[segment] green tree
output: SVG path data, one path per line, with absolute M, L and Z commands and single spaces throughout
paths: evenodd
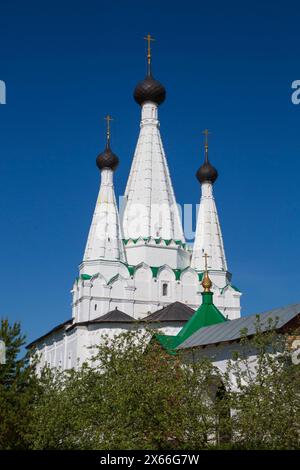
M 55 371 L 45 368 L 40 378 L 28 431 L 28 438 L 32 449 L 93 449 L 97 450 L 128 449 L 176 450 L 221 448 L 234 449 L 295 449 L 300 447 L 300 386 L 299 365 L 292 364 L 286 336 L 276 334 L 274 327 L 266 334 L 258 323 L 256 335 L 249 340 L 245 331 L 234 355 L 223 375 L 209 360 L 193 354 L 167 354 L 153 339 L 153 332 L 127 332 L 116 336 L 112 339 L 106 338 L 95 348 L 92 362 L 70 371 Z
M 241 349 L 228 364 L 226 375 L 227 388 L 231 411 L 231 425 L 233 432 L 231 444 L 234 448 L 257 449 L 300 449 L 300 366 L 292 363 L 288 343 L 288 334 L 278 335 L 275 330 L 276 322 L 270 322 L 268 332 L 262 331 L 262 327 L 258 319 L 254 337 L 249 339 L 245 334 L 241 342 Z
M 20 357 L 21 348 L 25 343 L 25 337 L 21 332 L 21 327 L 19 323 L 15 323 L 11 326 L 7 319 L 2 319 L 0 325 L 0 338 L 5 342 L 6 348 L 6 363 L 0 366 L 0 449 L 25 449 L 29 446 L 26 436 L 32 409 L 32 405 L 34 401 L 38 386 L 38 381 L 34 371 L 34 364 L 30 365 L 28 355 Z
M 211 436 L 215 433 L 216 417 L 211 396 L 210 383 L 214 368 L 207 360 L 192 366 L 183 365 L 180 355 L 171 356 L 166 353 L 154 342 L 149 342 L 149 334 L 128 332 L 115 337 L 113 340 L 107 338 L 97 349 L 92 366 L 86 364 L 77 371 L 61 372 L 54 373 L 45 370 L 42 379 L 44 392 L 37 402 L 31 429 L 33 449 L 42 449 L 161 449 L 208 448 L 211 444 Z

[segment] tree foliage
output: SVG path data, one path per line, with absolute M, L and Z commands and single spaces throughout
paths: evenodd
M 222 375 L 209 359 L 184 354 L 168 355 L 153 339 L 153 332 L 125 332 L 111 339 L 105 337 L 97 348 L 92 361 L 74 370 L 62 371 L 44 368 L 39 378 L 33 374 L 27 358 L 21 361 L 17 360 L 18 352 L 24 340 L 20 334 L 19 324 L 11 327 L 6 322 L 2 329 L 11 345 L 8 364 L 1 371 L 0 448 L 121 450 L 134 449 L 169 450 L 226 448 L 241 449 L 295 449 L 300 447 L 300 381 L 299 366 L 292 363 L 285 335 L 279 337 L 271 327 L 269 333 L 263 333 L 258 325 L 256 335 L 251 339 L 247 338 L 246 332 L 235 354 Z M 21 390 L 21 395 L 14 393 L 16 389 Z
M 37 404 L 32 429 L 33 447 L 37 449 L 66 448 L 79 449 L 178 449 L 199 445 L 209 447 L 209 437 L 214 430 L 215 420 L 214 404 L 210 394 L 209 383 L 213 374 L 213 367 L 207 360 L 193 367 L 183 367 L 180 357 L 167 355 L 154 343 L 149 343 L 149 335 L 129 332 L 120 335 L 111 340 L 107 339 L 98 348 L 91 365 L 84 365 L 78 372 L 56 373 L 47 372 L 42 379 L 44 383 L 44 396 Z
M 6 346 L 6 363 L 0 365 L 0 449 L 25 449 L 28 447 L 27 434 L 27 426 L 31 419 L 32 406 L 38 389 L 38 380 L 34 372 L 34 364 L 30 365 L 28 356 L 19 358 L 21 349 L 25 343 L 25 337 L 21 332 L 21 327 L 19 323 L 15 323 L 11 326 L 7 319 L 2 319 L 0 325 L 0 339 L 4 341 Z
M 263 332 L 258 319 L 256 327 L 256 334 L 250 341 L 245 335 L 242 339 L 242 348 L 228 364 L 226 373 L 224 378 L 227 383 L 228 397 L 232 411 L 231 424 L 233 430 L 232 443 L 239 448 L 254 449 L 300 449 L 300 372 L 299 365 L 292 363 L 291 354 L 286 335 L 278 335 L 275 331 L 276 322 L 270 322 L 268 332 Z

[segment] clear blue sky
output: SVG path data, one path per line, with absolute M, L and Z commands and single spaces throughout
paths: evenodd
M 300 219 L 300 141 L 299 137 L 300 107 L 291 103 L 291 82 L 300 78 L 299 43 L 299 3 L 286 1 L 217 2 L 184 1 L 59 1 L 41 2 L 2 1 L 0 15 L 0 80 L 5 80 L 7 87 L 7 105 L 0 105 L 0 179 L 1 315 L 21 321 L 30 341 L 71 316 L 70 290 L 81 260 L 98 190 L 99 176 L 94 159 L 104 145 L 104 114 L 114 115 L 113 147 L 121 162 L 116 175 L 116 193 L 123 194 L 139 129 L 139 108 L 132 99 L 132 92 L 137 81 L 144 76 L 145 68 L 143 36 L 149 32 L 157 39 L 154 49 L 154 75 L 166 85 L 168 96 L 160 110 L 161 130 L 178 202 L 197 204 L 201 190 L 194 175 L 202 160 L 201 132 L 206 126 L 213 131 L 209 156 L 220 172 L 215 191 L 229 266 L 235 283 L 243 292 L 243 313 L 248 314 L 299 301 Z

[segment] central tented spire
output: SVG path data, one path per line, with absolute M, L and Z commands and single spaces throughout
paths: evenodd
M 108 114 L 105 118 L 107 122 L 106 139 L 106 146 L 104 151 L 97 156 L 96 163 L 101 173 L 101 183 L 98 197 L 89 233 L 84 256 L 84 261 L 103 259 L 110 260 L 117 260 L 125 262 L 126 258 L 120 224 L 113 183 L 113 175 L 114 171 L 118 165 L 119 161 L 118 157 L 112 152 L 110 145 L 110 122 L 112 119 Z
M 208 137 L 209 133 L 207 129 L 203 132 L 205 136 L 205 157 L 204 162 L 197 172 L 196 176 L 201 184 L 201 192 L 202 192 L 198 214 L 196 233 L 193 250 L 191 265 L 192 268 L 201 271 L 205 271 L 205 263 L 203 255 L 207 253 L 209 260 L 208 265 L 209 269 L 221 271 L 227 271 L 227 266 L 221 230 L 216 206 L 213 194 L 213 185 L 218 176 L 217 170 L 210 164 L 208 156 Z
M 183 231 L 178 208 L 176 202 L 165 154 L 159 130 L 158 106 L 164 102 L 166 95 L 165 87 L 158 81 L 153 78 L 151 67 L 151 53 L 150 44 L 153 39 L 149 34 L 146 38 L 148 42 L 147 61 L 147 74 L 144 80 L 138 83 L 134 91 L 134 99 L 141 107 L 141 115 L 140 132 L 125 192 L 125 206 L 123 214 L 123 229 L 125 238 L 149 237 L 180 240 L 184 241 Z

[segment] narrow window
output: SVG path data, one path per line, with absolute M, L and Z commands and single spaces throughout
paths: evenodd
M 162 286 L 162 296 L 167 296 L 168 294 L 168 285 L 167 283 L 163 283 Z
M 94 305 L 94 309 L 96 312 L 97 308 L 97 304 Z

